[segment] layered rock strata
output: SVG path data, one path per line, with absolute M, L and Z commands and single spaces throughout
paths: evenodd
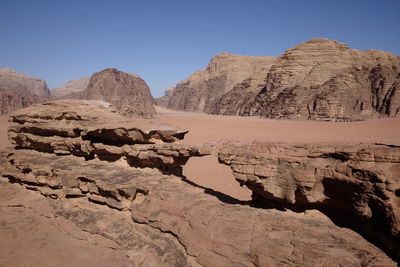
M 176 86 L 174 94 L 170 99 L 168 108 L 190 111 L 203 111 L 207 113 L 229 115 L 254 116 L 282 119 L 303 119 L 343 121 L 360 120 L 381 117 L 400 117 L 400 57 L 390 53 L 374 50 L 361 51 L 349 48 L 346 44 L 322 38 L 315 38 L 300 44 L 288 50 L 278 57 L 255 61 L 244 61 L 228 60 L 231 56 L 224 54 L 215 56 L 205 71 L 196 71 L 187 79 L 182 81 Z M 236 66 L 237 62 L 247 62 L 248 66 L 243 68 Z M 239 75 L 244 69 L 248 70 L 245 75 Z M 236 77 L 228 82 L 229 77 Z M 219 69 L 219 61 L 223 67 Z
M 213 57 L 205 70 L 196 71 L 188 78 L 178 83 L 175 87 L 172 95 L 169 99 L 168 108 L 187 111 L 191 111 L 210 112 L 213 107 L 220 97 L 231 90 L 238 83 L 248 78 L 256 73 L 262 73 L 266 74 L 275 59 L 272 57 L 256 57 L 235 55 L 224 52 Z
M 34 149 L 38 151 L 66 155 L 70 154 L 88 159 L 98 158 L 111 161 L 115 161 L 122 158 L 133 166 L 158 168 L 166 173 L 182 174 L 182 167 L 191 156 L 200 156 L 200 150 L 188 146 L 179 144 L 171 145 L 167 144 L 183 139 L 187 131 L 180 131 L 167 125 L 149 125 L 144 121 L 130 121 L 116 113 L 109 103 L 98 101 L 63 100 L 65 101 L 55 101 L 37 105 L 11 113 L 11 119 L 14 123 L 9 130 L 9 138 L 17 147 L 22 148 Z
M 112 103 L 120 113 L 126 116 L 151 117 L 155 116 L 156 113 L 154 107 L 155 102 L 151 94 L 150 90 L 145 81 L 136 75 L 119 71 L 115 69 L 107 69 L 94 73 L 91 78 L 85 92 L 87 100 L 101 100 Z
M 315 145 L 300 144 L 296 145 L 256 143 L 252 145 L 236 147 L 226 147 L 219 152 L 219 161 L 230 166 L 237 181 L 244 184 L 252 190 L 254 200 L 265 205 L 288 208 L 295 210 L 318 209 L 324 212 L 338 223 L 350 226 L 380 243 L 396 257 L 400 259 L 400 148 L 382 145 L 368 145 L 364 144 L 344 145 L 337 144 Z
M 270 264 L 279 265 L 326 266 L 339 264 L 349 266 L 369 265 L 396 266 L 387 256 L 352 231 L 337 227 L 327 220 L 298 214 L 290 214 L 286 212 L 253 208 L 207 194 L 201 187 L 197 188 L 176 177 L 163 175 L 156 170 L 135 169 L 122 162 L 107 162 L 96 160 L 86 161 L 82 158 L 69 155 L 61 157 L 53 154 L 27 150 L 16 150 L 6 155 L 7 166 L 3 174 L 10 182 L 18 183 L 31 190 L 35 190 L 52 199 L 57 204 L 54 212 L 58 216 L 67 218 L 81 228 L 91 233 L 103 235 L 117 243 L 121 247 L 131 250 L 137 261 L 146 256 L 145 266 L 162 264 L 168 266 L 264 266 Z

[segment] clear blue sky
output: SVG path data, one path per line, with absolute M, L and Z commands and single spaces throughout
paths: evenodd
M 223 51 L 238 54 L 260 56 L 277 56 L 289 48 L 310 38 L 317 37 L 325 37 L 347 43 L 350 47 L 360 49 L 376 49 L 388 51 L 400 55 L 400 0 L 349 0 L 345 1 L 303 0 L 260 1 L 254 0 L 184 0 L 180 1 L 168 0 L 153 1 L 149 0 L 136 1 L 66 0 L 0 0 L 0 68 L 9 67 L 31 76 L 45 79 L 50 89 L 59 86 L 68 80 L 89 76 L 94 72 L 110 67 L 137 74 L 147 81 L 155 97 L 162 95 L 165 88 L 173 85 L 190 75 L 193 71 L 204 68 L 212 56 Z

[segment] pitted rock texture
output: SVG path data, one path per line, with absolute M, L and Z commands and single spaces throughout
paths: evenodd
M 318 209 L 329 215 L 332 219 L 358 230 L 366 236 L 379 242 L 396 257 L 400 259 L 400 148 L 382 145 L 350 144 L 328 144 L 324 145 L 296 144 L 279 144 L 255 143 L 251 145 L 223 148 L 219 153 L 219 162 L 230 165 L 237 181 L 245 185 L 253 191 L 253 199 L 265 205 L 277 206 L 297 210 Z
M 135 116 L 142 117 L 152 117 L 156 115 L 154 107 L 155 102 L 151 94 L 150 90 L 145 81 L 136 75 L 119 71 L 115 69 L 106 69 L 93 74 L 86 89 L 86 99 L 91 100 L 101 100 L 109 102 L 116 106 L 118 112 L 126 116 L 135 117 Z
M 6 166 L 3 176 L 10 181 L 21 184 L 28 189 L 34 190 L 54 200 L 55 214 L 68 219 L 87 232 L 105 236 L 125 249 L 130 249 L 134 260 L 147 266 L 162 264 L 166 266 L 247 266 L 286 265 L 317 266 L 361 266 L 395 266 L 396 264 L 382 252 L 350 230 L 337 227 L 328 220 L 297 214 L 279 211 L 258 209 L 230 202 L 223 198 L 219 199 L 206 193 L 204 189 L 191 185 L 175 176 L 164 176 L 156 170 L 135 169 L 121 162 L 106 162 L 95 160 L 86 161 L 82 158 L 71 156 L 61 156 L 29 150 L 15 150 L 6 155 Z
M 256 57 L 235 55 L 224 52 L 213 57 L 205 70 L 196 71 L 188 78 L 178 83 L 175 87 L 172 95 L 169 99 L 168 108 L 187 111 L 191 111 L 210 112 L 213 107 L 220 97 L 234 88 L 236 84 L 248 78 L 255 73 L 263 73 L 267 74 L 270 67 L 275 59 L 272 57 Z
M 252 116 L 259 116 L 271 118 L 310 119 L 321 120 L 355 120 L 379 117 L 400 117 L 400 57 L 390 53 L 374 50 L 361 51 L 354 49 L 349 49 L 347 45 L 336 41 L 320 38 L 309 40 L 290 49 L 276 59 L 264 81 L 264 85 L 238 85 L 237 89 L 223 96 L 211 112 L 217 114 Z
M 17 89 L 25 89 L 30 92 L 38 96 L 43 97 L 50 97 L 50 91 L 47 86 L 44 80 L 31 77 L 21 73 L 17 73 L 17 72 L 9 68 L 0 69 L 0 89 L 6 89 L 10 90 Z
M 67 82 L 61 86 L 57 88 L 55 88 L 51 90 L 51 94 L 58 98 L 63 98 L 68 99 L 71 97 L 75 100 L 74 96 L 82 94 L 86 89 L 90 79 L 85 77 L 86 78 L 81 78 L 76 80 L 72 80 Z
M 84 157 L 89 160 L 97 157 L 104 160 L 113 161 L 124 158 L 131 166 L 157 168 L 166 173 L 173 173 L 177 175 L 182 175 L 182 166 L 186 163 L 190 156 L 199 156 L 203 153 L 196 148 L 181 144 L 171 145 L 167 144 L 183 139 L 187 131 L 181 131 L 166 125 L 153 125 L 143 120 L 134 120 L 120 116 L 115 111 L 109 103 L 98 101 L 76 100 L 59 100 L 32 106 L 15 112 L 10 115 L 14 123 L 9 130 L 9 139 L 18 147 L 62 155 L 72 155 Z

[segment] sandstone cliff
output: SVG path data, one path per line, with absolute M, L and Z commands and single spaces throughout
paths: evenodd
M 86 99 L 93 100 L 103 100 L 114 104 L 119 112 L 124 115 L 129 116 L 152 117 L 156 114 L 154 107 L 155 102 L 145 81 L 136 75 L 119 71 L 115 69 L 106 69 L 93 74 L 86 89 Z
M 209 112 L 215 103 L 223 95 L 231 90 L 238 83 L 248 78 L 256 72 L 267 73 L 274 60 L 272 57 L 257 57 L 233 55 L 228 53 L 222 53 L 213 57 L 205 70 L 196 71 L 188 78 L 178 83 L 175 87 L 173 95 L 169 98 L 168 108 L 189 111 L 194 111 Z
M 57 88 L 51 90 L 52 95 L 53 95 L 58 98 L 69 98 L 69 95 L 73 97 L 85 91 L 87 86 L 89 83 L 89 78 L 80 78 L 80 79 L 68 81 L 68 82 Z
M 46 97 L 50 96 L 50 91 L 47 87 L 45 81 L 41 79 L 33 78 L 24 74 L 15 72 L 15 71 L 9 68 L 0 69 L 0 89 L 10 89 L 8 90 L 16 89 L 25 89 L 30 92 L 38 96 Z
M 389 53 L 373 50 L 362 51 L 351 49 L 346 45 L 332 40 L 319 38 L 307 41 L 288 50 L 276 59 L 263 83 L 255 86 L 248 82 L 237 85 L 235 89 L 222 97 L 211 111 L 216 114 L 258 116 L 273 118 L 288 118 L 326 120 L 352 120 L 388 116 L 393 117 L 400 116 L 400 57 Z

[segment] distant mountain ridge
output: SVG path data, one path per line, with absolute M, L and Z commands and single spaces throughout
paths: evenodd
M 191 111 L 203 111 L 207 113 L 228 115 L 257 116 L 272 118 L 328 120 L 355 120 L 380 117 L 400 117 L 400 57 L 390 53 L 376 50 L 370 50 L 362 51 L 349 48 L 346 44 L 323 38 L 313 38 L 290 49 L 278 57 L 267 62 L 248 63 L 248 68 L 256 68 L 252 73 L 248 71 L 249 77 L 237 81 L 228 91 L 226 85 L 226 75 L 233 77 L 238 73 L 247 71 L 235 67 L 229 60 L 225 69 L 232 73 L 227 74 L 217 68 L 210 74 L 206 75 L 222 55 L 212 58 L 206 70 L 194 72 L 189 78 L 178 83 L 173 94 L 168 103 L 168 108 Z M 229 56 L 223 54 L 221 58 Z
M 71 80 L 67 82 L 61 86 L 57 88 L 55 88 L 51 90 L 51 94 L 58 98 L 63 98 L 69 96 L 67 95 L 76 94 L 84 91 L 89 83 L 90 78 L 85 77 L 83 78 L 78 79 L 74 80 Z

